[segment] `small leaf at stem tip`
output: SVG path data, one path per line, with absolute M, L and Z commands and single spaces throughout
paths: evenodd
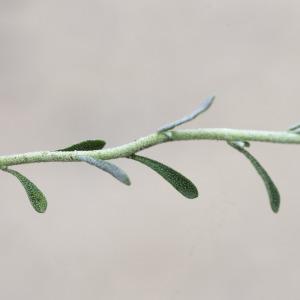
M 114 177 L 118 180 L 126 185 L 130 185 L 131 184 L 130 180 L 128 176 L 122 169 L 115 165 L 107 161 L 93 158 L 88 156 L 77 156 L 78 159 L 89 164 L 94 166 L 108 173 Z
M 101 150 L 105 145 L 106 144 L 105 141 L 101 140 L 87 140 L 70 146 L 63 149 L 55 150 L 58 151 L 86 151 Z
M 211 105 L 212 105 L 215 98 L 215 96 L 210 96 L 201 103 L 197 109 L 196 109 L 190 114 L 180 119 L 170 123 L 158 129 L 158 133 L 173 129 L 174 128 L 178 126 L 188 122 L 194 119 L 199 115 L 209 109 Z
M 135 155 L 133 155 L 129 157 L 129 158 L 133 159 L 149 167 L 160 175 L 167 181 L 179 192 L 184 196 L 187 198 L 192 199 L 198 197 L 198 191 L 195 185 L 187 178 L 178 172 L 167 166 L 157 161 L 150 159 L 146 157 Z
M 300 133 L 300 124 L 299 123 L 289 128 L 288 131 L 291 131 L 298 134 Z
M 280 203 L 280 195 L 278 190 L 271 178 L 267 172 L 257 160 L 246 150 L 237 143 L 235 142 L 228 142 L 228 144 L 240 152 L 244 154 L 246 158 L 248 158 L 256 170 L 263 180 L 268 193 L 269 198 L 271 207 L 274 213 L 276 213 L 279 211 Z
M 40 213 L 44 213 L 46 211 L 47 207 L 47 201 L 45 196 L 38 187 L 22 174 L 14 170 L 10 169 L 3 169 L 3 171 L 7 172 L 15 176 L 20 182 L 23 186 L 33 207 L 36 211 Z

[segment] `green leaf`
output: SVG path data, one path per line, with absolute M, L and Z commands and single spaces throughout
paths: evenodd
M 161 133 L 172 129 L 178 126 L 186 123 L 194 119 L 199 115 L 209 109 L 211 105 L 212 105 L 215 98 L 215 96 L 211 96 L 207 98 L 192 112 L 192 113 L 180 119 L 165 125 L 157 130 L 159 131 L 157 132 Z
M 101 150 L 105 145 L 106 144 L 105 141 L 101 140 L 87 140 L 76 144 L 72 145 L 63 149 L 55 150 L 58 151 L 86 151 Z
M 10 169 L 3 169 L 3 171 L 5 171 L 15 176 L 20 182 L 23 186 L 33 207 L 36 211 L 40 213 L 44 213 L 46 211 L 47 207 L 47 201 L 45 196 L 38 187 L 22 174 L 14 170 Z
M 250 147 L 250 143 L 247 141 L 238 141 L 234 142 L 234 144 L 242 148 L 248 147 L 246 148 Z
M 269 198 L 271 207 L 273 211 L 273 212 L 277 213 L 279 211 L 280 203 L 280 195 L 278 190 L 274 183 L 267 172 L 266 171 L 256 159 L 246 150 L 241 145 L 236 142 L 229 142 L 227 143 L 235 149 L 244 154 L 246 158 L 248 158 L 256 170 L 263 180 L 268 193 Z
M 129 178 L 127 174 L 121 169 L 117 166 L 107 161 L 93 158 L 88 156 L 77 156 L 79 160 L 80 160 L 96 167 L 108 173 L 114 177 L 118 180 L 126 185 L 130 185 L 131 183 Z
M 133 159 L 149 167 L 160 175 L 167 181 L 179 192 L 184 196 L 187 198 L 192 199 L 198 197 L 198 192 L 196 186 L 187 178 L 178 172 L 163 164 L 157 161 L 150 159 L 146 157 L 135 155 L 133 155 L 129 157 L 129 158 Z

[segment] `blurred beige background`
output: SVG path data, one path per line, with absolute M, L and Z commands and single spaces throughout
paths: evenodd
M 191 178 L 199 188 L 200 197 L 197 201 L 186 200 L 152 171 L 132 161 L 121 160 L 116 162 L 129 173 L 133 184 L 129 189 L 97 169 L 81 164 L 41 164 L 15 167 L 27 175 L 47 194 L 49 205 L 46 215 L 38 215 L 32 209 L 20 184 L 8 174 L 1 174 L 0 229 L 0 299 L 109 299 L 181 300 L 186 299 L 298 299 L 300 295 L 300 237 L 299 146 L 252 144 L 252 151 L 272 175 L 282 194 L 282 205 L 279 215 L 272 214 L 263 184 L 250 165 L 242 156 L 223 143 L 201 141 L 164 144 L 143 152 L 172 166 Z M 160 126 L 191 111 L 208 95 L 217 94 L 217 99 L 210 111 L 185 127 L 219 127 L 281 130 L 300 120 L 299 84 L 300 72 L 300 6 L 298 1 L 248 1 L 227 0 L 223 1 L 91 0 L 84 1 L 56 0 L 0 0 L 0 48 L 1 154 L 5 154 L 57 148 L 89 138 L 103 138 L 113 147 L 150 133 Z

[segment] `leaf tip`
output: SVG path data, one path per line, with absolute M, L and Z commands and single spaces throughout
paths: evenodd
M 280 208 L 280 196 L 278 190 L 276 194 L 276 195 L 272 200 L 270 204 L 271 204 L 271 208 L 274 213 L 278 213 Z
M 199 194 L 197 189 L 195 185 L 194 187 L 194 190 L 192 191 L 189 192 L 191 193 L 184 195 L 189 199 L 194 199 L 198 198 Z
M 127 176 L 128 177 L 124 179 L 123 182 L 124 184 L 130 186 L 131 184 L 130 178 Z
M 42 214 L 46 212 L 47 208 L 47 202 L 46 205 L 39 207 L 34 207 L 34 208 L 38 213 Z

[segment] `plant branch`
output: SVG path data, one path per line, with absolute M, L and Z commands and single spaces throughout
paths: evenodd
M 275 143 L 288 144 L 300 144 L 300 135 L 289 131 L 267 131 L 251 130 L 229 129 L 222 128 L 210 129 L 198 128 L 200 129 L 179 130 L 175 130 L 164 132 L 160 132 L 154 133 L 136 140 L 133 142 L 120 146 L 103 150 L 87 151 L 68 151 L 64 152 L 54 151 L 44 151 L 34 152 L 12 155 L 6 155 L 0 156 L 0 168 L 5 168 L 9 166 L 23 164 L 49 162 L 69 162 L 80 161 L 78 156 L 82 156 L 87 155 L 91 157 L 104 160 L 128 157 L 144 149 L 152 147 L 159 144 L 176 141 L 199 140 L 236 141 L 249 141 Z

